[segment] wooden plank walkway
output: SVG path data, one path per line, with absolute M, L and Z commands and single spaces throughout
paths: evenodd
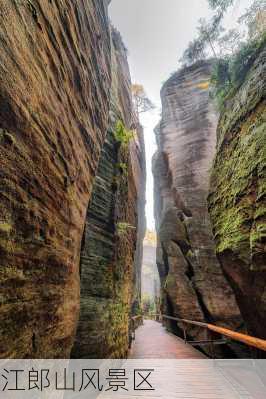
M 250 381 L 251 389 L 243 382 L 243 371 L 227 369 L 224 370 L 217 366 L 216 361 L 208 359 L 201 352 L 174 335 L 168 332 L 160 323 L 150 320 L 146 320 L 143 325 L 136 330 L 136 339 L 132 347 L 129 359 L 125 360 L 123 364 L 123 368 L 126 372 L 127 377 L 128 389 L 121 388 L 114 392 L 108 390 L 100 394 L 99 399 L 204 399 L 265 399 L 265 394 L 261 394 L 261 387 L 257 392 L 255 388 L 260 386 L 261 382 L 249 374 L 244 374 L 246 379 Z M 150 386 L 145 382 L 144 377 L 149 377 Z M 144 380 L 144 385 L 141 389 L 137 389 Z M 142 379 L 137 379 L 140 374 Z
M 150 320 L 145 320 L 144 325 L 138 328 L 136 332 L 136 339 L 132 346 L 132 349 L 129 358 L 134 359 L 151 359 L 149 358 L 158 359 L 202 359 L 207 358 L 202 353 L 176 336 L 170 333 L 158 322 Z

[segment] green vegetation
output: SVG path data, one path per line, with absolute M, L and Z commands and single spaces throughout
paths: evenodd
M 264 200 L 266 192 L 266 181 L 265 176 L 266 156 L 265 151 L 266 145 L 265 126 L 265 122 L 262 116 L 264 104 L 261 104 L 252 115 L 245 122 L 241 122 L 241 132 L 232 136 L 227 144 L 220 146 L 212 172 L 211 180 L 212 192 L 209 197 L 209 208 L 214 229 L 217 246 L 217 252 L 222 253 L 229 250 L 240 254 L 243 261 L 248 264 L 250 263 L 250 256 L 261 251 L 263 247 L 263 241 L 266 235 L 265 226 L 266 209 Z M 224 118 L 230 121 L 232 110 L 228 107 L 224 114 Z M 231 131 L 232 124 L 226 126 L 226 131 Z M 259 93 L 256 95 L 263 95 Z
M 121 120 L 118 120 L 115 128 L 114 135 L 115 138 L 118 143 L 121 143 L 119 144 L 126 147 L 129 145 L 130 139 L 131 141 L 134 137 L 134 132 L 130 130 L 127 130 L 124 124 Z
M 12 229 L 12 225 L 6 222 L 0 222 L 0 232 L 10 233 Z
M 127 176 L 128 174 L 128 168 L 126 163 L 122 162 L 116 164 L 116 168 L 120 173 L 121 174 L 124 176 Z
M 222 25 L 225 14 L 235 2 L 235 0 L 209 0 L 209 4 L 214 13 L 209 22 L 203 19 L 199 19 L 198 33 L 196 38 L 189 44 L 180 61 L 184 66 L 188 66 L 200 60 L 203 60 L 211 56 L 214 60 L 214 64 L 213 73 L 211 81 L 213 86 L 212 95 L 217 101 L 218 108 L 222 110 L 226 100 L 233 96 L 236 91 L 244 81 L 248 72 L 252 66 L 262 48 L 265 46 L 266 36 L 266 1 L 254 0 L 252 4 L 238 20 L 238 28 L 226 31 Z
M 147 315 L 155 314 L 156 312 L 156 305 L 154 300 L 150 295 L 146 294 L 144 296 L 143 294 L 141 306 L 143 311 L 144 315 L 149 316 Z
M 233 5 L 234 1 L 235 0 L 208 0 L 210 7 L 214 10 L 219 10 L 221 12 L 225 12 L 228 8 L 229 6 Z
M 3 129 L 0 129 L 0 141 L 5 141 L 6 143 L 10 145 L 14 145 L 16 142 L 15 137 L 7 131 Z
M 176 286 L 176 279 L 174 275 L 172 274 L 168 274 L 165 281 L 164 289 L 166 290 L 170 288 L 174 288 L 172 287 Z
M 198 33 L 197 37 L 192 41 L 189 44 L 187 48 L 184 52 L 182 57 L 179 61 L 185 66 L 189 66 L 200 60 L 206 59 L 208 56 L 208 49 L 210 48 L 212 52 L 213 57 L 217 58 L 217 53 L 215 48 L 215 44 L 220 36 L 223 30 L 221 26 L 222 14 L 218 14 L 213 16 L 210 22 L 208 22 L 204 19 L 199 19 Z
M 117 222 L 116 229 L 119 236 L 124 236 L 127 232 L 127 231 L 131 229 L 132 230 L 137 228 L 135 227 L 130 224 L 126 222 L 119 222 L 118 224 Z
M 214 66 L 211 82 L 213 86 L 212 96 L 216 98 L 219 109 L 222 111 L 225 101 L 234 95 L 236 91 L 244 81 L 248 73 L 261 50 L 266 44 L 266 33 L 261 37 L 242 44 L 237 52 L 231 55 L 217 60 Z

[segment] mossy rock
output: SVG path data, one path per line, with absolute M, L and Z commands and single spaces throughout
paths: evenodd
M 219 142 L 216 156 L 211 173 L 211 192 L 209 196 L 209 209 L 212 221 L 217 251 L 220 255 L 228 250 L 235 254 L 252 268 L 252 260 L 257 252 L 265 251 L 266 201 L 266 104 L 263 98 L 263 89 L 264 83 L 260 81 L 260 77 L 265 67 L 261 66 L 258 61 L 253 67 L 243 85 L 236 94 L 232 104 L 228 105 L 220 120 L 218 131 Z M 234 115 L 237 109 L 240 115 Z M 256 101 L 253 99 L 256 93 Z

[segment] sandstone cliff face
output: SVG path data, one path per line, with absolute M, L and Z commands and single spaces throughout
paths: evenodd
M 67 0 L 63 3 L 44 1 L 13 1 L 0 0 L 1 23 L 0 30 L 1 51 L 0 56 L 0 165 L 1 172 L 0 195 L 1 331 L 1 357 L 68 357 L 73 340 L 79 309 L 79 267 L 80 247 L 88 201 L 91 193 L 93 179 L 107 130 L 110 82 L 110 44 L 109 25 L 105 1 L 74 2 Z
M 163 311 L 171 315 L 193 320 L 206 321 L 236 329 L 242 328 L 242 319 L 232 290 L 225 278 L 215 254 L 215 249 L 207 206 L 207 198 L 209 187 L 209 171 L 215 151 L 216 137 L 217 116 L 209 99 L 209 83 L 211 66 L 207 61 L 182 70 L 171 77 L 164 85 L 161 93 L 162 101 L 162 120 L 156 130 L 157 139 L 159 150 L 155 156 L 153 165 L 155 182 L 155 214 L 159 241 L 157 249 L 157 262 L 161 280 L 163 293 Z M 205 331 L 196 327 L 192 327 L 187 330 L 189 335 L 194 338 L 201 338 L 205 336 Z
M 227 104 L 218 124 L 218 136 L 217 153 L 212 170 L 209 201 L 209 208 L 214 231 L 217 252 L 225 274 L 233 288 L 242 314 L 250 334 L 266 339 L 266 218 L 266 151 L 265 96 L 266 52 L 264 48 L 249 72 L 245 81 L 233 98 Z
M 144 147 L 142 131 L 136 124 L 136 119 L 134 115 L 131 96 L 131 81 L 127 61 L 126 50 L 117 31 L 113 29 L 112 34 L 112 90 L 109 126 L 106 140 L 103 147 L 92 196 L 88 209 L 82 248 L 80 271 L 81 275 L 81 312 L 75 344 L 71 356 L 78 358 L 122 358 L 126 356 L 129 344 L 129 318 L 131 311 L 131 305 L 138 307 L 140 284 L 141 251 L 143 234 L 145 181 L 145 168 Z M 117 121 L 122 121 L 127 129 L 137 128 L 136 136 L 129 144 L 123 145 L 117 141 L 115 133 Z
M 117 145 L 112 134 L 115 120 L 119 116 L 129 126 L 132 107 L 129 92 L 128 72 L 123 53 L 114 56 L 107 12 L 108 0 L 66 1 L 62 2 L 0 0 L 1 25 L 0 30 L 0 207 L 0 279 L 1 283 L 0 344 L 0 357 L 59 358 L 68 357 L 73 344 L 79 315 L 80 293 L 80 274 L 82 278 L 81 296 L 88 297 L 86 311 L 100 331 L 106 319 L 98 321 L 97 312 L 103 307 L 103 313 L 111 321 L 104 325 L 114 331 L 108 347 L 111 353 L 117 353 L 112 344 L 122 325 L 124 330 L 122 347 L 125 352 L 128 310 L 133 292 L 133 261 L 137 230 L 130 230 L 121 238 L 114 234 L 116 223 L 125 220 L 137 227 L 138 190 L 144 185 L 139 171 L 142 160 L 141 131 L 128 150 L 122 151 Z M 121 183 L 115 188 L 119 162 L 128 164 L 128 175 L 119 176 Z M 111 83 L 115 86 L 111 74 L 118 79 L 117 100 L 111 92 Z M 104 274 L 98 276 L 95 268 L 86 271 L 89 262 L 95 262 Z M 92 317 L 92 309 L 95 305 L 92 295 L 98 297 L 99 307 Z M 100 342 L 94 339 L 96 328 L 91 331 L 91 342 Z M 110 99 L 115 116 L 109 117 Z M 110 58 L 118 63 L 115 71 Z M 108 312 L 102 298 L 107 298 Z M 80 318 L 86 317 L 83 306 Z M 118 250 L 112 254 L 115 244 Z M 85 283 L 89 278 L 89 289 Z M 80 263 L 81 243 L 82 259 Z

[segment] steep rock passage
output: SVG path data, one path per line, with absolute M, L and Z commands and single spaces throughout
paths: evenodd
M 266 114 L 265 99 L 266 85 L 265 81 L 266 69 L 266 50 L 264 47 L 251 68 L 244 82 L 232 99 L 227 102 L 225 109 L 221 116 L 218 127 L 218 136 L 217 153 L 212 171 L 209 201 L 209 208 L 215 236 L 217 252 L 224 271 L 236 295 L 237 300 L 250 334 L 266 339 L 266 179 Z
M 104 144 L 90 202 L 88 209 L 80 262 L 81 286 L 81 310 L 76 339 L 72 353 L 74 358 L 124 358 L 127 354 L 129 343 L 129 318 L 131 310 L 135 311 L 139 308 L 140 286 L 141 250 L 144 233 L 145 159 L 145 153 L 142 132 L 136 121 L 133 109 L 131 94 L 131 84 L 126 52 L 119 33 L 112 28 L 112 88 L 110 118 L 108 131 L 106 140 Z M 122 121 L 127 129 L 137 129 L 134 136 L 127 145 L 119 143 L 115 134 L 118 121 Z
M 62 2 L 43 0 L 28 1 L 0 0 L 1 25 L 0 30 L 0 174 L 0 256 L 1 282 L 0 357 L 31 357 L 68 357 L 74 337 L 79 310 L 79 269 L 80 247 L 87 207 L 101 151 L 107 130 L 111 73 L 111 54 L 109 24 L 105 0 L 94 0 L 78 1 L 66 0 Z
M 203 62 L 182 70 L 174 74 L 164 85 L 161 92 L 162 102 L 162 119 L 156 130 L 157 139 L 159 150 L 154 158 L 153 167 L 155 182 L 155 208 L 156 226 L 158 235 L 157 264 L 161 279 L 163 296 L 163 311 L 171 315 L 193 320 L 203 320 L 238 330 L 242 328 L 243 324 L 233 291 L 224 276 L 215 254 L 215 248 L 207 205 L 207 198 L 209 187 L 209 171 L 215 152 L 217 117 L 209 98 L 209 84 L 211 69 L 211 63 Z M 205 331 L 196 327 L 189 327 L 188 334 L 193 338 L 205 338 Z M 175 323 L 171 324 L 171 328 L 178 334 Z

